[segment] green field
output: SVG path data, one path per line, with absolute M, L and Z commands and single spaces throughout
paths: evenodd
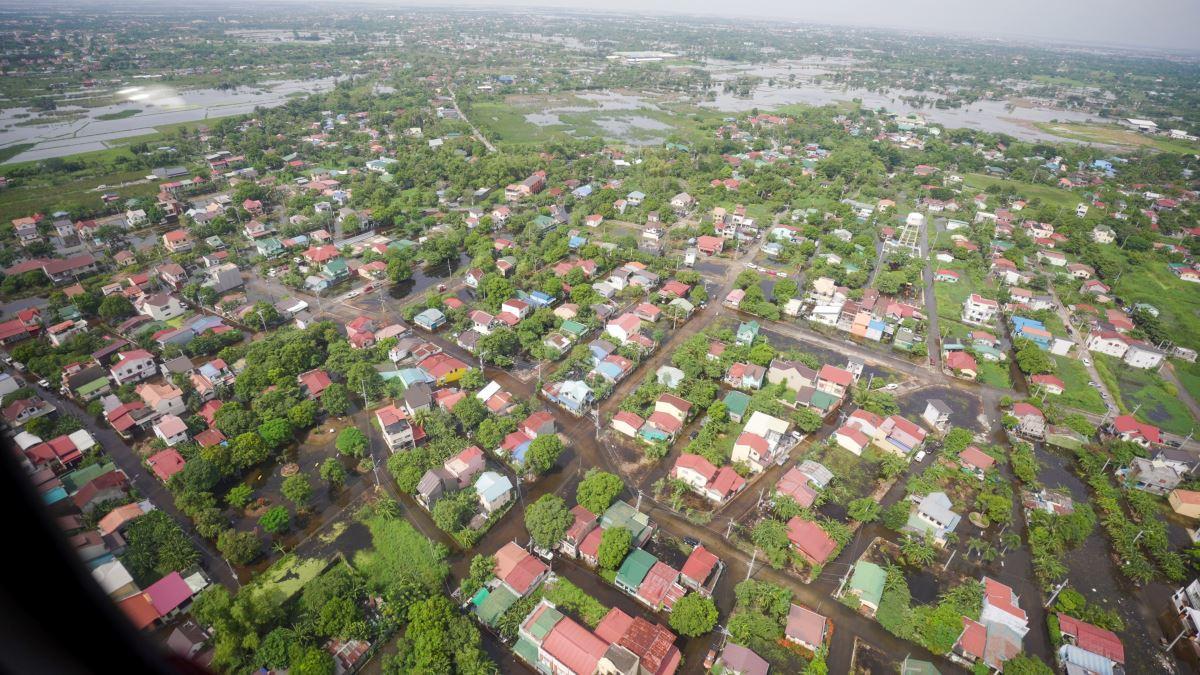
M 1090 385 L 1090 376 L 1085 366 L 1077 359 L 1065 356 L 1053 356 L 1056 366 L 1055 374 L 1065 383 L 1065 390 L 1062 395 L 1055 397 L 1048 397 L 1061 405 L 1095 413 L 1104 413 L 1107 408 L 1098 390 Z
M 981 383 L 1000 388 L 1008 389 L 1012 388 L 1012 384 L 1007 363 L 999 363 L 981 360 L 978 360 L 979 370 L 978 379 Z
M 935 275 L 938 269 L 949 269 L 959 273 L 960 277 L 957 283 L 934 281 L 934 288 L 938 318 L 959 321 L 962 314 L 962 305 L 970 294 L 982 292 L 986 282 L 974 280 L 965 265 L 958 262 L 948 263 L 941 263 L 934 260 L 930 264 Z
M 1124 412 L 1130 413 L 1137 408 L 1136 418 L 1155 425 L 1166 431 L 1181 435 L 1189 433 L 1195 422 L 1186 406 L 1177 396 L 1176 387 L 1165 381 L 1153 371 L 1128 367 L 1116 359 L 1099 354 L 1093 354 L 1095 365 L 1107 382 L 1116 381 L 1120 393 L 1115 393 L 1118 407 Z
M 1181 361 L 1173 361 L 1172 365 L 1177 376 L 1187 391 L 1194 400 L 1200 401 L 1200 363 L 1188 363 Z
M 1043 185 L 1011 180 L 975 173 L 969 173 L 964 176 L 964 185 L 981 191 L 992 185 L 1011 187 L 1021 196 L 1027 199 L 1038 198 L 1043 202 L 1049 205 L 1064 208 L 1074 209 L 1080 201 L 1080 197 L 1067 190 Z
M 1078 141 L 1128 147 L 1148 147 L 1165 152 L 1183 154 L 1193 154 L 1200 151 L 1200 147 L 1197 143 L 1149 135 L 1118 125 L 1111 125 L 1076 123 L 1035 123 L 1036 128 L 1050 134 Z
M 643 144 L 663 139 L 672 134 L 690 135 L 702 123 L 720 118 L 717 112 L 685 106 L 672 106 L 656 100 L 643 100 L 641 104 L 630 109 L 603 108 L 594 101 L 574 96 L 511 97 L 505 101 L 474 102 L 467 114 L 471 121 L 481 129 L 489 139 L 499 142 L 526 144 L 544 143 L 559 137 L 597 137 L 635 144 Z M 541 122 L 530 121 L 528 116 Z

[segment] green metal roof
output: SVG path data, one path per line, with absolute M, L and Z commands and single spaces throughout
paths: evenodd
M 741 416 L 745 414 L 751 401 L 751 397 L 740 391 L 731 390 L 724 398 L 723 401 L 726 405 L 729 412 L 734 415 Z
M 560 329 L 578 336 L 586 333 L 587 327 L 582 323 L 568 319 L 563 321 Z
M 856 565 L 850 584 L 850 590 L 858 591 L 861 598 L 876 606 L 880 603 L 886 579 L 886 574 L 880 566 L 871 562 L 859 561 Z
M 486 600 L 490 593 L 488 588 L 484 587 L 479 589 L 476 594 L 472 595 L 471 603 L 477 607 L 482 605 L 482 603 Z
M 104 387 L 109 384 L 109 380 L 105 377 L 100 377 L 90 382 L 82 385 L 76 388 L 76 393 L 83 395 L 86 395 L 94 392 Z
M 653 565 L 658 562 L 657 557 L 642 549 L 633 549 L 622 564 L 616 575 L 616 582 L 620 585 L 630 588 L 637 588 L 642 582 Z
M 641 534 L 649 525 L 649 516 L 639 512 L 626 502 L 622 501 L 617 501 L 609 507 L 601 517 L 601 528 L 606 529 L 613 527 L 622 527 L 629 530 L 635 542 L 639 539 Z
M 940 675 L 940 673 L 932 663 L 916 659 L 906 658 L 902 668 L 901 675 Z
M 811 405 L 824 411 L 828 411 L 836 403 L 841 400 L 824 391 L 817 390 L 812 393 L 810 401 Z
M 476 609 L 476 613 L 485 624 L 491 626 L 518 600 L 517 596 L 502 585 L 492 591 Z
M 73 493 L 92 480 L 115 469 L 115 464 L 110 462 L 101 464 L 92 464 L 67 474 L 61 476 L 60 480 L 69 493 Z
M 522 637 L 520 637 L 515 644 L 513 649 L 517 656 L 521 658 L 531 665 L 538 664 L 538 659 L 539 649 L 537 645 Z
M 549 633 L 557 623 L 563 619 L 564 615 L 551 605 L 545 603 L 544 608 L 535 620 L 524 627 L 525 631 L 534 638 L 539 641 L 543 640 Z

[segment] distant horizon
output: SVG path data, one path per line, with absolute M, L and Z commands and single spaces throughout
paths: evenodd
M 428 8 L 443 7 L 461 9 L 504 10 L 530 9 L 652 17 L 679 16 L 761 20 L 777 19 L 791 23 L 900 32 L 910 30 L 925 34 L 977 39 L 996 38 L 1017 38 L 1046 45 L 1106 47 L 1115 50 L 1200 55 L 1200 39 L 1195 36 L 1195 26 L 1200 26 L 1200 3 L 1176 0 L 1147 0 L 1137 9 L 1116 0 L 1095 0 L 1091 3 L 1073 2 L 1081 12 L 1103 20 L 1082 31 L 1027 30 L 1010 22 L 1014 18 L 1052 11 L 1061 14 L 1067 7 L 1040 4 L 1035 0 L 1009 0 L 1007 7 L 1027 7 L 1028 11 L 1013 10 L 1002 13 L 991 29 L 981 28 L 982 17 L 959 16 L 949 22 L 937 25 L 912 20 L 918 14 L 962 8 L 945 0 L 913 0 L 898 2 L 883 0 L 852 0 L 835 7 L 820 5 L 805 13 L 807 2 L 785 4 L 779 13 L 758 9 L 737 13 L 725 10 L 725 4 L 711 0 L 659 0 L 649 3 L 632 0 L 612 0 L 600 7 L 585 4 L 579 0 L 429 0 L 419 3 L 384 0 L 358 0 L 374 6 L 404 8 Z M 1173 7 L 1179 14 L 1169 19 L 1145 6 Z M 768 8 L 778 0 L 767 0 L 753 7 Z M 1075 20 L 1076 16 L 1058 16 L 1064 22 Z M 900 16 L 888 17 L 887 12 L 902 10 Z M 1135 18 L 1155 18 L 1138 25 Z M 1109 5 L 1109 11 L 1098 11 L 1096 6 Z M 878 19 L 860 20 L 866 14 Z M 989 7 L 980 11 L 994 11 L 1000 7 Z M 873 6 L 860 10 L 850 7 Z

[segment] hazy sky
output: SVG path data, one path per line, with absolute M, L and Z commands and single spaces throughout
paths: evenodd
M 773 17 L 830 24 L 871 26 L 1004 37 L 1021 36 L 1039 39 L 1200 51 L 1200 0 L 788 0 L 759 0 L 745 4 L 722 0 L 480 0 L 429 0 L 430 4 L 461 6 L 540 6 L 603 11 L 656 12 L 734 16 Z

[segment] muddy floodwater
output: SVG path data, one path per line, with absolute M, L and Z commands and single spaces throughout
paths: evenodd
M 298 96 L 327 91 L 333 88 L 337 78 L 276 81 L 225 90 L 219 89 L 177 90 L 169 85 L 150 80 L 135 81 L 115 90 L 99 91 L 89 94 L 95 97 L 114 96 L 121 102 L 98 107 L 85 107 L 64 101 L 52 115 L 44 115 L 25 108 L 7 108 L 0 111 L 0 148 L 28 144 L 35 145 L 9 160 L 15 162 L 67 156 L 83 152 L 102 150 L 122 144 L 122 140 L 156 133 L 155 127 L 248 113 L 259 107 L 277 107 Z M 103 119 L 132 111 L 138 112 L 119 119 Z

